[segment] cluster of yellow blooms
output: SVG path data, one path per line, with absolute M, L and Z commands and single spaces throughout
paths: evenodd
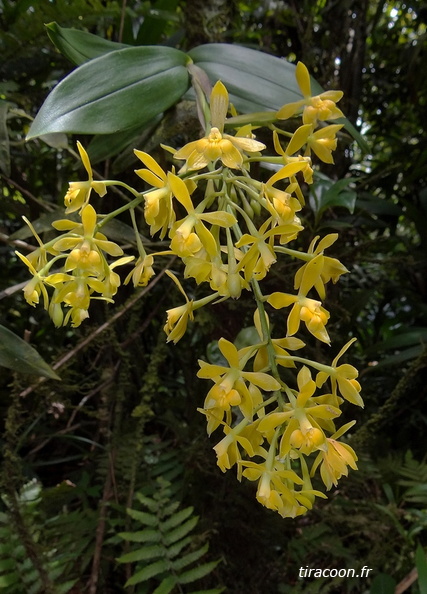
M 196 310 L 210 303 L 240 297 L 242 290 L 252 291 L 256 307 L 253 321 L 260 339 L 255 343 L 240 349 L 224 338 L 219 339 L 219 349 L 228 365 L 216 365 L 200 361 L 199 377 L 213 382 L 200 411 L 206 416 L 208 435 L 220 428 L 225 435 L 215 447 L 219 467 L 224 471 L 236 465 L 238 477 L 258 482 L 257 501 L 287 518 L 304 514 L 323 493 L 312 488 L 311 479 L 318 468 L 326 489 L 330 489 L 351 468 L 355 469 L 357 457 L 350 446 L 338 440 L 354 423 L 335 428 L 344 400 L 363 406 L 355 367 L 337 362 L 354 340 L 346 344 L 329 366 L 292 354 L 306 345 L 296 336 L 302 321 L 310 333 L 322 343 L 331 343 L 326 327 L 330 314 L 323 306 L 326 283 L 335 281 L 348 270 L 337 260 L 324 253 L 337 240 L 337 233 L 314 238 L 306 253 L 286 247 L 304 229 L 297 214 L 305 203 L 300 183 L 312 184 L 312 152 L 325 163 L 331 163 L 341 124 L 324 124 L 343 115 L 336 105 L 343 93 L 331 91 L 312 97 L 308 70 L 300 62 L 295 69 L 303 100 L 283 106 L 272 118 L 279 121 L 302 114 L 302 124 L 292 135 L 271 123 L 276 156 L 262 156 L 265 145 L 254 138 L 252 125 L 243 125 L 233 136 L 224 131 L 228 112 L 235 114 L 224 85 L 218 81 L 211 92 L 206 135 L 176 150 L 165 146 L 182 165 L 179 171 L 165 171 L 147 152 L 134 151 L 144 166 L 136 172 L 151 188 L 141 193 L 119 181 L 94 181 L 89 159 L 81 144 L 77 144 L 89 180 L 71 183 L 65 199 L 66 213 L 78 212 L 81 222 L 63 219 L 52 225 L 63 234 L 44 245 L 35 233 L 40 246 L 28 257 L 18 254 L 34 276 L 23 291 L 28 302 L 34 306 L 41 297 L 55 324 L 78 326 L 87 316 L 91 298 L 112 301 L 121 281 L 114 269 L 135 259 L 123 255 L 122 249 L 99 231 L 107 221 L 128 209 L 136 234 L 138 257 L 124 282 L 145 287 L 154 274 L 154 257 L 176 254 L 184 264 L 184 279 L 193 278 L 197 284 L 208 283 L 212 291 L 200 300 L 189 299 L 175 274 L 167 272 L 184 297 L 184 303 L 168 311 L 165 329 L 168 341 L 179 342 Z M 295 294 L 276 292 L 264 296 L 259 285 L 281 253 L 303 262 L 294 279 Z M 98 215 L 89 201 L 92 189 L 102 198 L 110 185 L 126 186 L 135 198 L 130 203 L 107 215 Z M 136 223 L 134 209 L 143 202 L 149 232 L 171 240 L 167 251 L 146 254 Z M 273 338 L 266 309 L 267 304 L 276 310 L 290 307 L 285 336 Z M 251 176 L 251 163 L 275 163 L 277 171 L 265 184 Z M 298 368 L 294 387 L 281 379 L 280 367 Z M 280 142 L 287 137 L 286 149 Z

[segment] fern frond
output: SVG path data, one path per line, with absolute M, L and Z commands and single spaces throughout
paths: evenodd
M 172 500 L 171 487 L 168 482 L 161 478 L 157 480 L 158 488 L 152 497 L 139 493 L 134 498 L 149 511 L 127 509 L 127 513 L 138 525 L 135 531 L 122 532 L 118 535 L 129 543 L 139 543 L 143 545 L 116 559 L 120 563 L 136 563 L 131 577 L 126 581 L 125 588 L 140 585 L 144 591 L 160 594 L 169 594 L 179 587 L 179 593 L 184 591 L 181 586 L 190 584 L 208 576 L 220 561 L 197 564 L 208 553 L 208 543 L 200 545 L 192 533 L 198 522 L 198 517 L 194 515 L 194 507 L 180 508 L 179 502 Z M 210 591 L 212 594 L 222 592 L 221 587 Z M 209 591 L 200 590 L 201 594 Z

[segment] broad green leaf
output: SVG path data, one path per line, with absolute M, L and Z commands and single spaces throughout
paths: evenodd
M 213 569 L 217 566 L 220 561 L 216 561 L 203 564 L 185 572 L 179 576 L 179 584 L 186 584 L 191 583 L 195 581 L 204 577 L 213 571 Z
M 370 355 L 379 351 L 377 350 L 399 349 L 406 346 L 425 343 L 427 340 L 427 328 L 421 327 L 417 329 L 413 328 L 399 332 L 382 342 L 374 345 L 366 352 Z
M 161 119 L 161 113 L 143 126 L 139 125 L 133 128 L 111 134 L 98 135 L 93 138 L 87 147 L 87 151 L 89 155 L 91 164 L 94 165 L 109 158 L 113 157 L 123 152 L 130 147 L 129 153 L 132 155 L 132 162 L 137 162 L 137 159 L 133 152 L 133 148 L 138 147 L 144 139 L 144 130 L 147 135 L 151 127 L 159 123 Z
M 347 208 L 352 214 L 356 203 L 357 193 L 348 187 L 356 179 L 350 177 L 335 182 L 326 175 L 318 173 L 316 180 L 311 188 L 309 200 L 311 206 L 316 215 L 316 221 L 320 220 L 321 216 L 326 209 L 337 206 Z
M 213 84 L 218 80 L 222 81 L 228 89 L 231 101 L 239 112 L 244 113 L 270 111 L 276 111 L 285 104 L 297 101 L 303 98 L 295 77 L 295 65 L 287 61 L 259 51 L 237 45 L 216 43 L 199 46 L 190 51 L 189 55 L 197 65 L 205 71 Z M 337 122 L 342 124 L 358 143 L 363 151 L 367 152 L 369 147 L 363 137 L 346 118 L 340 118 Z M 311 77 L 311 89 L 313 95 L 323 92 L 323 88 Z
M 57 380 L 61 379 L 54 371 L 44 360 L 33 347 L 15 334 L 3 326 L 0 326 L 0 366 L 6 367 L 20 373 L 27 374 L 31 374 Z
M 418 583 L 420 594 L 427 594 L 427 561 L 426 554 L 422 546 L 418 545 L 415 556 L 416 566 L 418 574 Z
M 85 62 L 114 51 L 131 46 L 106 40 L 96 35 L 76 29 L 60 27 L 55 21 L 46 25 L 48 36 L 60 52 L 72 62 L 76 65 L 80 65 Z
M 393 577 L 387 574 L 381 573 L 374 577 L 371 585 L 370 594 L 389 594 L 395 592 L 396 582 Z
M 245 113 L 253 111 L 276 111 L 286 103 L 300 100 L 302 96 L 295 78 L 295 66 L 284 60 L 259 51 L 231 44 L 217 44 L 213 43 L 196 47 L 190 51 L 189 55 L 197 66 L 201 67 L 208 75 L 213 84 L 218 80 L 222 81 L 229 91 L 231 101 L 238 111 Z
M 72 72 L 53 89 L 42 106 L 31 127 L 27 139 L 35 138 L 45 134 L 57 132 L 97 134 L 107 134 L 143 125 L 178 101 L 188 88 L 187 55 L 175 48 L 147 46 L 121 49 L 96 58 L 80 66 Z
M 415 358 L 421 355 L 424 350 L 424 347 L 421 343 L 419 346 L 415 346 L 402 350 L 397 354 L 391 355 L 382 359 L 374 366 L 367 368 L 367 371 L 373 371 L 381 367 L 392 365 L 397 365 Z
M 126 587 L 140 583 L 160 574 L 164 572 L 168 569 L 168 563 L 164 558 L 158 561 L 145 567 L 141 570 L 137 572 L 126 582 L 125 587 Z

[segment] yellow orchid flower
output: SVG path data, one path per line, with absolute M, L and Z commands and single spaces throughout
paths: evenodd
M 203 212 L 204 203 L 200 203 L 195 209 L 191 200 L 189 192 L 187 187 L 183 180 L 177 176 L 170 177 L 170 185 L 177 199 L 184 207 L 188 213 L 185 218 L 175 223 L 170 230 L 169 235 L 172 239 L 171 244 L 171 250 L 181 257 L 185 257 L 190 256 L 198 252 L 203 246 L 208 254 L 213 257 L 218 255 L 220 248 L 212 233 L 207 228 L 204 224 L 204 222 L 226 228 L 230 227 L 237 222 L 235 216 L 229 213 L 223 211 L 209 212 Z
M 49 306 L 49 299 L 45 284 L 44 286 L 45 277 L 37 271 L 29 259 L 18 251 L 14 252 L 28 268 L 33 277 L 25 286 L 23 289 L 25 299 L 29 305 L 35 307 L 39 302 L 40 295 L 42 295 L 45 309 L 47 310 Z
M 147 224 L 150 225 L 150 234 L 153 235 L 160 230 L 160 238 L 163 239 L 166 234 L 167 230 L 171 228 L 176 219 L 173 203 L 174 191 L 181 188 L 173 183 L 176 177 L 174 171 L 166 173 L 150 155 L 140 150 L 134 150 L 135 155 L 143 162 L 146 168 L 135 170 L 135 173 L 150 185 L 155 187 L 156 189 L 149 192 L 144 195 L 145 205 L 144 210 L 144 214 Z M 185 180 L 184 182 L 190 195 L 194 191 L 196 184 L 191 180 Z
M 132 278 L 133 286 L 136 287 L 143 287 L 147 285 L 150 280 L 155 274 L 153 267 L 154 259 L 152 255 L 145 255 L 145 257 L 139 257 L 136 262 L 134 268 L 127 276 L 124 282 L 125 286 Z
M 57 221 L 52 225 L 58 229 L 67 229 L 73 232 L 68 235 L 61 238 L 53 244 L 53 249 L 59 252 L 71 250 L 64 266 L 65 271 L 71 271 L 77 268 L 86 270 L 90 274 L 105 276 L 107 264 L 102 252 L 106 253 L 113 256 L 119 256 L 123 254 L 123 250 L 115 243 L 110 241 L 101 233 L 95 233 L 97 218 L 95 209 L 88 203 L 81 211 L 81 224 L 66 220 Z
M 341 99 L 343 95 L 342 91 L 327 91 L 315 96 L 311 96 L 311 87 L 310 76 L 307 68 L 302 62 L 298 62 L 296 69 L 296 78 L 299 86 L 304 98 L 299 101 L 287 104 L 278 110 L 276 117 L 279 119 L 287 119 L 293 116 L 303 108 L 303 124 L 316 124 L 318 120 L 322 121 L 345 117 L 341 110 L 336 107 L 336 103 Z
M 310 155 L 312 149 L 319 159 L 326 163 L 333 164 L 334 162 L 332 155 L 332 151 L 336 150 L 337 142 L 336 134 L 344 125 L 329 125 L 318 130 L 310 133 L 307 138 L 307 148 L 306 155 Z
M 342 348 L 332 362 L 331 367 L 327 366 L 327 370 L 318 372 L 316 379 L 316 383 L 320 388 L 329 376 L 330 377 L 332 386 L 332 392 L 336 397 L 338 390 L 343 398 L 356 405 L 363 407 L 364 403 L 360 395 L 361 388 L 360 383 L 355 379 L 359 376 L 356 368 L 349 364 L 343 364 L 338 366 L 338 360 L 357 339 L 352 337 Z
M 296 295 L 292 295 L 279 292 L 275 292 L 268 297 L 267 302 L 276 309 L 280 309 L 289 305 L 294 304 L 287 321 L 288 336 L 293 336 L 299 329 L 300 321 L 304 321 L 308 330 L 318 339 L 328 344 L 331 342 L 325 326 L 330 316 L 329 312 L 321 306 L 321 302 L 309 298 L 300 294 Z
M 189 143 L 173 154 L 175 159 L 187 161 L 185 165 L 180 171 L 195 170 L 202 169 L 210 163 L 214 163 L 220 159 L 225 167 L 240 169 L 243 164 L 243 156 L 245 152 L 253 153 L 261 151 L 266 148 L 264 144 L 253 139 L 241 136 L 231 136 L 223 132 L 229 101 L 228 93 L 222 82 L 218 81 L 212 90 L 210 99 L 211 117 L 211 128 L 209 132 L 204 138 Z
M 245 357 L 241 357 L 242 353 L 228 340 L 221 338 L 218 343 L 219 349 L 230 366 L 214 365 L 199 360 L 200 369 L 197 374 L 198 378 L 210 379 L 215 383 L 207 394 L 204 405 L 204 410 L 211 410 L 215 411 L 216 421 L 210 424 L 211 431 L 217 428 L 222 420 L 225 413 L 229 412 L 232 406 L 239 406 L 244 416 L 251 417 L 253 413 L 253 399 L 250 391 L 244 381 L 266 391 L 274 391 L 280 389 L 280 385 L 278 381 L 266 373 L 260 372 L 245 372 L 242 368 L 245 364 Z
M 193 310 L 194 304 L 193 300 L 189 300 L 180 282 L 174 274 L 170 271 L 166 269 L 166 274 L 173 280 L 184 297 L 186 302 L 185 304 L 171 309 L 167 310 L 167 321 L 164 327 L 164 331 L 167 336 L 167 342 L 173 341 L 175 344 L 182 338 L 186 331 L 189 320 L 193 321 L 194 317 Z
M 104 182 L 100 181 L 94 181 L 89 156 L 79 141 L 77 141 L 77 147 L 83 164 L 88 174 L 88 180 L 79 182 L 69 182 L 69 188 L 65 196 L 64 201 L 66 208 L 66 213 L 68 214 L 76 211 L 88 204 L 90 198 L 91 190 L 94 189 L 97 194 L 102 198 L 106 193 L 106 186 Z
M 343 426 L 334 434 L 326 440 L 326 448 L 319 453 L 313 463 L 310 473 L 312 477 L 320 464 L 320 474 L 323 482 L 328 490 L 337 485 L 339 479 L 343 476 L 348 476 L 348 467 L 357 470 L 357 466 L 356 461 L 359 459 L 353 449 L 347 444 L 337 441 L 339 437 L 343 435 L 346 431 L 354 425 L 355 421 L 352 421 Z
M 311 288 L 315 288 L 321 299 L 324 299 L 326 294 L 325 288 L 325 284 L 331 280 L 335 284 L 338 280 L 340 276 L 349 272 L 345 266 L 338 260 L 324 255 L 324 250 L 331 246 L 338 238 L 338 233 L 327 234 L 318 244 L 315 248 L 319 235 L 313 239 L 307 251 L 307 255 L 310 259 L 298 270 L 295 276 L 294 288 L 299 289 L 300 293 L 306 295 Z

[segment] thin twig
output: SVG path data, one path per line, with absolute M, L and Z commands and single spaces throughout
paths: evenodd
M 35 196 L 29 191 L 24 188 L 19 184 L 12 179 L 7 176 L 3 174 L 0 174 L 1 177 L 10 185 L 16 188 L 22 194 L 26 196 L 31 200 L 49 212 L 53 212 L 56 208 L 45 202 L 39 199 Z
M 407 590 L 417 579 L 418 577 L 418 573 L 416 568 L 413 568 L 409 574 L 407 574 L 403 580 L 397 584 L 395 591 L 395 594 L 401 594 Z

